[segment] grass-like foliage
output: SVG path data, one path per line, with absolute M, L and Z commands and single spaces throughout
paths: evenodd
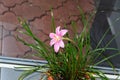
M 43 79 L 48 80 L 96 80 L 96 77 L 98 77 L 102 80 L 109 80 L 104 74 L 104 73 L 99 70 L 95 69 L 94 66 L 96 66 L 101 63 L 119 54 L 112 55 L 98 62 L 94 63 L 94 60 L 106 50 L 113 49 L 111 50 L 116 50 L 118 49 L 111 48 L 107 48 L 107 46 L 104 48 L 99 48 L 93 49 L 91 48 L 90 37 L 90 30 L 89 23 L 90 23 L 93 16 L 93 14 L 88 18 L 87 19 L 83 12 L 79 7 L 79 9 L 81 16 L 81 20 L 83 24 L 84 27 L 81 33 L 79 35 L 77 32 L 77 27 L 75 22 L 70 23 L 73 27 L 74 33 L 74 37 L 72 38 L 69 33 L 69 30 L 65 29 L 61 29 L 61 27 L 58 27 L 56 28 L 53 15 L 52 16 L 52 26 L 54 31 L 53 32 L 49 34 L 50 39 L 50 45 L 48 45 L 41 41 L 40 38 L 36 37 L 36 36 L 31 30 L 31 29 L 25 20 L 19 19 L 19 20 L 25 31 L 23 32 L 22 33 L 26 35 L 32 37 L 30 38 L 34 40 L 34 43 L 32 44 L 18 37 L 18 40 L 22 42 L 24 45 L 28 46 L 37 52 L 37 56 L 41 57 L 48 62 L 47 64 L 43 65 L 39 65 L 34 67 L 30 70 L 26 71 L 20 76 L 19 80 L 22 80 L 29 75 L 39 70 L 45 69 L 47 70 L 41 71 L 44 75 L 41 80 Z M 96 54 L 100 54 L 95 57 Z M 99 44 L 98 45 L 99 47 Z

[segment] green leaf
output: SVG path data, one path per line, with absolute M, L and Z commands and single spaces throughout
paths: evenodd
M 24 78 L 25 78 L 31 74 L 37 71 L 38 69 L 39 71 L 39 67 L 34 67 L 33 69 L 29 70 L 26 71 L 22 73 L 18 80 L 24 80 Z
M 120 51 L 119 53 L 115 53 L 114 55 L 109 56 L 102 60 L 94 64 L 95 66 L 105 61 L 118 55 L 120 55 Z
M 55 32 L 56 25 L 55 24 L 55 20 L 53 14 L 53 10 L 51 8 L 51 15 L 52 19 L 51 17 L 52 22 L 50 23 L 52 23 L 51 27 L 51 31 L 54 32 Z

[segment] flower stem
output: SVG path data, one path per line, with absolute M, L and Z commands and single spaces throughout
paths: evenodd
M 76 43 L 72 40 L 69 38 L 64 38 L 64 37 L 61 39 L 66 40 L 72 42 L 78 50 L 79 53 L 80 51 L 80 50 Z

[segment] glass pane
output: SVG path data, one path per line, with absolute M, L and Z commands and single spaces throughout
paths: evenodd
M 36 60 L 24 59 L 14 58 L 0 57 L 0 80 L 18 80 L 18 79 L 23 72 L 24 71 L 27 69 L 23 68 L 19 68 L 22 67 L 30 67 L 28 68 L 39 65 L 43 65 L 46 64 L 46 61 L 39 60 L 41 61 Z M 40 80 L 41 76 L 42 75 L 44 74 L 40 73 L 40 71 L 37 72 L 37 70 L 35 73 L 25 78 L 25 80 Z M 6 76 L 7 74 L 7 78 Z
M 114 10 L 119 10 L 120 8 L 120 4 L 119 6 L 120 2 L 119 0 L 116 0 L 114 7 Z
M 107 43 L 111 41 L 111 42 L 108 47 L 113 48 L 119 49 L 120 51 L 120 25 L 119 27 L 120 23 L 120 15 L 119 8 L 120 10 L 120 5 L 117 4 L 120 3 L 120 0 L 101 0 L 100 3 L 99 8 L 98 6 L 98 10 L 96 14 L 96 15 L 91 31 L 92 40 L 92 44 L 93 48 L 95 48 L 97 44 L 98 44 L 102 37 L 109 28 L 109 32 L 106 34 L 105 38 L 104 38 L 99 46 L 100 47 L 105 47 Z M 120 55 L 118 55 L 108 60 L 113 64 L 114 67 L 119 68 L 120 66 L 120 59 L 119 61 Z M 102 54 L 104 57 L 108 57 L 115 54 L 115 53 L 119 53 L 117 51 L 113 50 L 107 50 Z M 108 63 L 104 62 L 105 63 L 101 63 L 100 66 L 104 66 L 109 67 L 107 66 L 111 67 Z M 98 61 L 99 61 L 103 58 L 99 57 Z M 110 40 L 113 39 L 112 41 Z
M 9 68 L 1 68 L 1 80 L 18 80 L 19 76 L 21 75 L 23 71 L 13 69 Z M 37 72 L 24 79 L 25 80 L 40 80 L 40 73 L 39 72 L 37 73 Z M 7 78 L 6 76 L 7 74 Z
M 15 58 L 1 57 L 0 58 L 0 77 L 1 75 L 0 80 L 18 80 L 19 76 L 23 73 L 23 71 L 27 70 L 24 68 L 19 68 L 22 67 L 29 67 L 30 70 L 30 66 L 31 67 L 39 65 L 43 65 L 47 63 L 46 61 L 42 60 L 33 60 L 27 59 Z M 39 70 L 38 72 L 36 71 L 35 73 L 31 75 L 24 79 L 27 80 L 40 80 L 41 76 L 42 75 L 43 75 Z M 6 76 L 7 74 L 7 78 Z
M 109 25 L 111 29 L 112 33 L 112 34 L 118 36 L 115 38 L 117 45 L 117 46 L 120 50 L 120 35 L 119 37 L 120 31 L 120 12 L 111 12 L 110 15 L 109 14 L 107 18 L 108 18 Z

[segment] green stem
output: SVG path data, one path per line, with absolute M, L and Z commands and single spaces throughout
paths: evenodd
M 79 53 L 80 51 L 80 50 L 76 43 L 72 40 L 69 38 L 64 38 L 64 37 L 61 39 L 66 40 L 72 42 L 78 50 Z

